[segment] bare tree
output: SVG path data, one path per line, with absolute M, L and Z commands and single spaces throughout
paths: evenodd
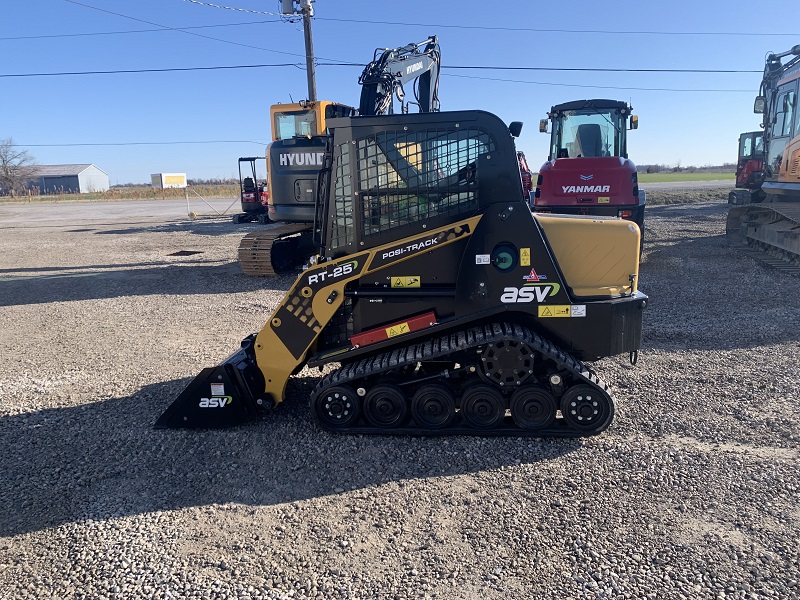
M 13 197 L 18 192 L 22 191 L 29 182 L 34 179 L 37 164 L 34 158 L 25 150 L 21 150 L 14 143 L 12 138 L 0 139 L 0 192 L 9 194 Z

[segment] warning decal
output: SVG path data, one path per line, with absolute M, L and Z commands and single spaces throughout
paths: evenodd
M 572 306 L 568 305 L 547 305 L 547 306 L 538 306 L 538 316 L 541 318 L 577 317 L 586 317 L 586 305 L 576 305 Z
M 586 305 L 572 305 L 571 308 L 571 317 L 586 317 Z
M 403 323 L 397 324 L 385 329 L 386 333 L 389 338 L 404 334 L 410 332 L 409 324 L 407 322 Z
M 421 284 L 421 278 L 418 276 L 392 276 L 391 279 L 391 288 L 419 288 Z
M 570 315 L 570 305 L 552 305 L 550 306 L 538 306 L 538 316 L 542 318 L 569 317 Z
M 530 248 L 520 248 L 520 266 L 527 267 L 531 265 L 530 258 L 531 260 L 530 252 Z

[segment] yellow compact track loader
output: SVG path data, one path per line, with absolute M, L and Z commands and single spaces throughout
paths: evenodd
M 576 436 L 596 434 L 608 428 L 615 414 L 615 402 L 609 389 L 585 362 L 628 352 L 633 361 L 640 346 L 643 311 L 648 297 L 637 290 L 640 234 L 637 224 L 614 217 L 533 215 L 525 200 L 513 135 L 519 135 L 520 122 L 507 127 L 498 117 L 483 111 L 459 111 L 330 119 L 331 139 L 319 180 L 313 237 L 319 249 L 260 332 L 245 338 L 240 349 L 218 366 L 202 370 L 159 419 L 156 427 L 222 428 L 246 421 L 284 401 L 288 379 L 306 366 L 336 366 L 321 379 L 311 395 L 311 412 L 323 430 L 358 433 Z

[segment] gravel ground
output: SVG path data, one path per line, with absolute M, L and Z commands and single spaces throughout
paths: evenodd
M 261 422 L 225 432 L 154 431 L 152 423 L 196 372 L 227 357 L 243 337 L 261 327 L 292 281 L 246 278 L 234 263 L 238 240 L 248 227 L 217 220 L 10 228 L 0 236 L 0 389 L 4 391 L 0 405 L 0 598 L 83 598 L 799 598 L 800 428 L 796 414 L 800 396 L 800 279 L 774 271 L 725 246 L 723 202 L 650 207 L 640 288 L 652 297 L 645 321 L 644 346 L 635 368 L 623 356 L 598 362 L 595 367 L 617 393 L 618 417 L 611 429 L 594 439 L 570 440 L 332 436 L 315 428 L 306 400 L 316 374 L 304 371 L 290 383 L 287 402 Z M 200 251 L 188 256 L 169 256 L 177 251 Z

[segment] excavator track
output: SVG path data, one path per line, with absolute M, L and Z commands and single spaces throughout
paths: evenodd
M 596 435 L 608 428 L 615 414 L 615 401 L 606 384 L 587 366 L 526 327 L 509 323 L 492 323 L 484 326 L 472 327 L 423 342 L 404 346 L 352 362 L 325 376 L 318 384 L 311 397 L 311 408 L 318 425 L 329 431 L 353 434 L 578 437 Z
M 762 203 L 731 207 L 728 213 L 726 228 L 727 237 L 732 244 L 747 250 L 754 257 L 782 271 L 800 276 L 800 203 L 766 202 Z
M 238 258 L 240 267 L 245 274 L 251 276 L 274 276 L 293 271 L 302 266 L 304 260 L 307 256 L 304 250 L 311 244 L 311 235 L 312 227 L 308 224 L 283 224 L 269 229 L 249 233 L 241 240 L 238 250 Z

